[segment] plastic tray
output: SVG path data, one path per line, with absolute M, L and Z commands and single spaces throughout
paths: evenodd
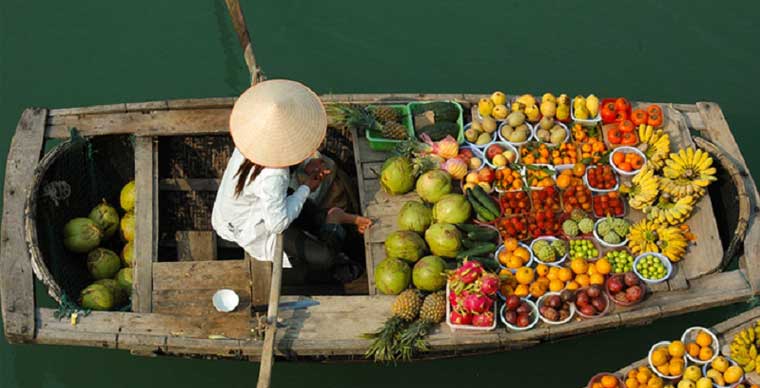
M 667 281 L 670 277 L 673 271 L 673 266 L 669 259 L 665 256 L 659 253 L 651 252 L 645 252 L 635 257 L 633 265 L 633 270 L 636 275 L 644 282 L 648 284 L 658 284 Z M 658 258 L 664 265 L 667 271 L 665 276 L 661 279 L 654 280 L 652 279 L 646 278 L 638 272 L 637 265 L 641 259 L 645 257 L 650 255 Z
M 702 361 L 696 358 L 691 357 L 687 351 L 686 356 L 689 361 L 695 364 L 702 365 L 706 365 L 710 363 L 719 355 L 720 351 L 720 346 L 719 341 L 717 337 L 713 332 L 706 328 L 697 326 L 686 329 L 681 338 L 681 341 L 685 344 L 692 342 L 696 339 L 696 335 L 698 331 L 703 331 L 707 333 L 711 336 L 712 340 L 711 348 L 713 349 L 713 357 L 706 361 Z
M 600 100 L 599 109 L 596 116 L 594 118 L 586 119 L 579 119 L 575 117 L 574 110 L 574 105 L 575 97 L 572 98 L 571 105 L 571 117 L 572 121 L 586 127 L 594 127 L 597 123 L 601 122 L 601 118 L 602 100 Z
M 371 130 L 366 130 L 365 135 L 369 143 L 371 149 L 375 151 L 391 151 L 395 148 L 397 144 L 401 143 L 404 140 L 399 140 L 383 138 L 379 132 Z M 393 108 L 401 114 L 401 123 L 404 124 L 407 129 L 407 133 L 410 137 L 414 137 L 414 132 L 410 124 L 409 118 L 411 117 L 409 109 L 406 105 L 398 105 L 394 104 L 392 105 L 385 105 Z M 378 105 L 369 105 L 368 108 L 372 108 Z
M 654 344 L 650 349 L 647 357 L 648 363 L 650 368 L 655 374 L 664 379 L 671 380 L 679 379 L 683 374 L 675 376 L 672 376 L 661 374 L 653 364 L 651 358 L 653 353 L 656 349 L 660 347 L 667 346 L 672 342 L 670 341 L 661 341 Z M 683 359 L 684 361 L 684 365 L 686 365 L 686 359 L 684 355 Z
M 448 301 L 448 297 L 450 290 L 447 282 L 446 291 L 447 300 L 446 305 L 446 322 L 452 331 L 462 330 L 473 331 L 490 331 L 495 329 L 497 325 L 497 309 L 498 301 L 494 300 L 492 309 L 494 316 L 493 324 L 488 327 L 481 327 L 470 325 L 462 325 L 452 324 L 450 321 L 451 307 Z
M 413 108 L 420 105 L 424 105 L 431 102 L 448 102 L 454 104 L 457 108 L 459 112 L 459 116 L 456 122 L 459 127 L 459 131 L 456 139 L 459 144 L 463 144 L 465 141 L 464 137 L 463 110 L 461 104 L 455 101 L 428 101 L 424 102 L 409 102 L 407 105 L 408 112 L 407 121 L 407 127 L 411 129 L 412 133 L 412 136 L 416 138 L 416 132 L 414 128 L 414 115 L 412 114 Z
M 609 162 L 615 172 L 621 176 L 631 177 L 639 173 L 647 161 L 647 157 L 642 151 L 635 147 L 627 146 L 621 146 L 616 148 L 610 153 L 609 158 Z M 634 152 L 643 158 L 644 164 L 642 164 L 642 168 L 628 172 L 620 169 L 613 163 L 613 158 L 614 154 L 620 152 L 625 152 L 627 153 Z
M 509 331 L 517 332 L 529 330 L 536 326 L 540 319 L 539 314 L 538 308 L 534 302 L 526 298 L 519 298 L 525 302 L 529 305 L 533 312 L 533 320 L 528 326 L 524 327 L 520 327 L 513 325 L 506 321 L 505 316 L 506 308 L 506 304 L 502 304 L 502 305 L 499 311 L 501 320 L 505 325 Z

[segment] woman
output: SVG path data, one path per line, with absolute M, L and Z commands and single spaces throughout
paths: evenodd
M 285 80 L 271 80 L 260 83 L 244 92 L 234 105 L 230 118 L 230 131 L 235 147 L 220 184 L 212 214 L 212 225 L 221 238 L 238 243 L 252 258 L 269 261 L 273 259 L 276 234 L 284 233 L 284 266 L 289 268 L 293 264 L 303 270 L 332 273 L 334 279 L 345 283 L 361 275 L 361 266 L 340 252 L 342 224 L 355 224 L 361 233 L 372 223 L 368 219 L 347 213 L 337 208 L 322 211 L 308 200 L 311 193 L 319 190 L 322 180 L 332 172 L 321 164 L 310 166 L 300 185 L 289 193 L 290 168 L 299 165 L 314 154 L 326 135 L 327 117 L 321 101 L 315 93 L 301 83 Z

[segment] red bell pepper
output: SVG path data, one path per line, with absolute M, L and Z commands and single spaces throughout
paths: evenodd
M 633 124 L 637 126 L 642 124 L 646 124 L 649 116 L 647 112 L 645 110 L 641 109 L 637 109 L 632 112 L 631 116 L 631 120 Z

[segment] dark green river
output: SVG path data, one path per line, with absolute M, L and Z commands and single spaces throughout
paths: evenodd
M 759 2 L 654 1 L 618 2 L 602 1 L 525 1 L 469 2 L 460 1 L 242 0 L 257 56 L 268 77 L 298 79 L 321 93 L 445 92 L 486 93 L 498 89 L 508 93 L 541 92 L 628 97 L 635 100 L 685 102 L 718 101 L 757 180 L 760 169 L 760 154 L 752 151 L 760 142 L 756 118 L 760 101 L 760 49 L 756 16 L 760 11 Z M 21 111 L 27 106 L 63 107 L 166 99 L 235 96 L 247 87 L 248 75 L 222 0 L 162 1 L 102 1 L 2 0 L 0 6 L 0 150 L 6 151 Z M 712 325 L 748 308 L 746 303 L 663 320 L 649 326 L 609 331 L 510 353 L 384 367 L 370 364 L 277 363 L 273 378 L 277 387 L 398 387 L 440 386 L 579 387 L 596 372 L 614 370 L 644 356 L 652 342 L 678 337 L 688 325 Z M 0 387 L 253 387 L 258 373 L 257 363 L 134 357 L 122 351 L 50 346 L 9 346 L 0 338 Z M 53 305 L 38 283 L 37 292 L 42 305 Z

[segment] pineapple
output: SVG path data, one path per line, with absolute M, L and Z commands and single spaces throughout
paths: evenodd
M 411 321 L 418 317 L 422 304 L 422 300 L 418 291 L 413 289 L 407 289 L 397 296 L 392 305 L 392 311 L 394 315 L 399 317 L 406 321 Z
M 386 320 L 384 324 L 378 331 L 364 334 L 362 337 L 366 339 L 373 340 L 365 353 L 365 358 L 372 358 L 376 361 L 385 362 L 394 361 L 400 358 L 407 359 L 411 356 L 410 350 L 403 350 L 400 341 L 401 333 L 409 326 L 409 322 L 413 321 L 419 314 L 423 301 L 418 291 L 413 289 L 407 289 L 399 294 L 394 301 L 391 308 L 393 316 Z
M 420 312 L 420 319 L 434 323 L 439 323 L 443 321 L 445 316 L 446 298 L 443 291 L 439 291 L 431 294 L 424 298 Z
M 408 135 L 406 126 L 394 121 L 385 122 L 382 126 L 382 136 L 389 139 L 400 140 L 407 139 Z
M 396 123 L 400 121 L 400 118 L 397 110 L 392 107 L 388 106 L 381 106 L 383 105 L 373 107 L 371 112 L 373 115 L 379 122 L 384 124 L 392 122 Z

